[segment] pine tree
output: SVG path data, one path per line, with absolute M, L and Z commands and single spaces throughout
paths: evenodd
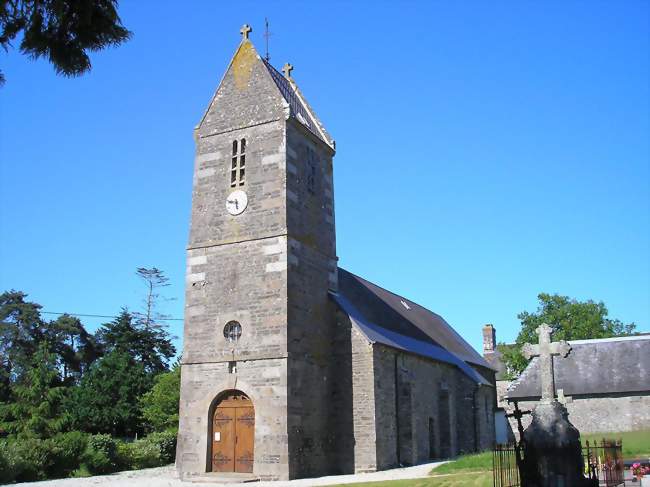
M 57 73 L 67 76 L 76 76 L 88 71 L 92 67 L 87 51 L 96 51 L 123 43 L 130 38 L 131 34 L 122 24 L 117 12 L 117 0 L 5 0 L 0 2 L 0 44 L 6 51 L 11 45 L 11 41 L 21 34 L 19 47 L 21 52 L 34 59 L 45 57 L 53 64 Z M 0 84 L 5 80 L 0 72 Z
M 175 355 L 176 351 L 170 337 L 164 329 L 146 328 L 144 323 L 134 320 L 133 315 L 124 308 L 118 317 L 111 322 L 103 325 L 97 333 L 97 337 L 101 345 L 108 354 L 115 351 L 125 353 L 141 365 L 147 373 L 155 374 L 169 370 L 166 362 Z
M 113 350 L 92 365 L 72 394 L 68 402 L 68 407 L 74 419 L 74 426 L 81 430 L 93 433 L 107 433 L 120 437 L 127 437 L 143 431 L 138 399 L 152 387 L 153 376 L 147 373 L 141 363 L 136 362 L 129 354 L 119 350 Z
M 64 407 L 67 391 L 61 380 L 55 357 L 51 352 L 47 343 L 43 341 L 32 358 L 32 366 L 26 373 L 23 381 L 12 384 L 12 402 L 0 405 L 0 428 L 10 433 L 22 436 L 41 438 L 48 438 L 59 432 L 64 431 L 71 421 Z

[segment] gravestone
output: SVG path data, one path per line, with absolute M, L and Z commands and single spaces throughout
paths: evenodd
M 522 350 L 526 358 L 539 357 L 540 365 L 539 369 L 542 393 L 541 400 L 532 411 L 532 421 L 523 434 L 523 447 L 524 455 L 522 477 L 522 486 L 527 487 L 585 487 L 598 486 L 597 479 L 595 482 L 584 477 L 584 466 L 579 431 L 569 422 L 567 409 L 564 404 L 556 400 L 553 370 L 553 356 L 566 357 L 572 349 L 566 341 L 551 342 L 552 327 L 543 323 L 536 331 L 539 337 L 539 345 L 525 344 Z M 566 399 L 562 390 L 561 395 L 564 403 Z

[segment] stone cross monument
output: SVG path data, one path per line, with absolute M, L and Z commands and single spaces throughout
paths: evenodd
M 568 413 L 564 405 L 567 401 L 562 390 L 561 395 L 562 403 L 555 399 L 553 356 L 566 357 L 572 349 L 566 341 L 551 342 L 552 327 L 543 323 L 536 331 L 539 337 L 539 345 L 525 344 L 522 350 L 526 358 L 539 357 L 539 369 L 541 388 L 541 400 L 532 412 L 533 418 L 531 423 L 524 432 L 522 441 L 524 453 L 521 475 L 523 487 L 589 487 L 598 485 L 598 481 L 593 482 L 583 476 L 584 468 L 579 431 L 568 421 Z
M 544 322 L 536 331 L 539 337 L 539 345 L 533 345 L 526 343 L 521 350 L 528 360 L 535 356 L 539 356 L 540 364 L 539 364 L 541 388 L 541 402 L 549 403 L 555 400 L 555 391 L 553 365 L 553 356 L 558 355 L 565 358 L 571 350 L 571 346 L 565 341 L 551 342 L 552 328 Z

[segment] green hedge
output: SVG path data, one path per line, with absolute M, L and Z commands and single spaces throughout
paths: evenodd
M 4 483 L 43 480 L 51 478 L 69 477 L 79 467 L 79 460 L 86 448 L 87 435 L 79 432 L 70 432 L 57 435 L 48 440 L 35 439 L 5 440 L 0 443 L 0 483 Z
M 108 435 L 90 435 L 79 432 L 72 432 L 61 434 L 47 440 L 26 438 L 0 440 L 0 484 L 51 479 L 112 473 L 116 471 L 156 467 L 166 465 L 174 461 L 176 442 L 176 433 L 171 432 L 153 433 L 137 441 L 127 442 L 115 439 Z

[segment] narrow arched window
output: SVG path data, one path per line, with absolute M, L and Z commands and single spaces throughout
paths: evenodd
M 231 174 L 230 181 L 230 187 L 244 186 L 245 181 L 246 147 L 246 139 L 242 138 L 241 140 L 234 140 L 232 144 Z

